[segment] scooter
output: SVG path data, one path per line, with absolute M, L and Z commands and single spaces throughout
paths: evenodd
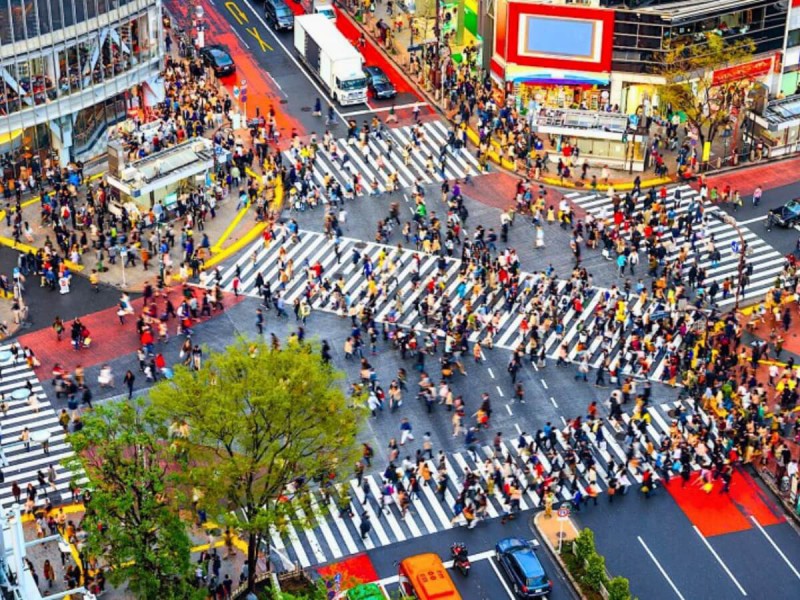
M 451 555 L 453 559 L 453 566 L 461 572 L 464 577 L 468 576 L 471 568 L 466 545 L 457 541 L 451 547 Z

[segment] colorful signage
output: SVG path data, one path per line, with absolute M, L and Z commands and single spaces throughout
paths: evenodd
M 773 64 L 773 57 L 770 57 L 721 69 L 714 71 L 712 79 L 712 85 L 720 85 L 732 82 L 760 77 L 767 74 L 771 71 Z
M 498 0 L 492 69 L 498 76 L 505 76 L 506 69 L 512 65 L 526 67 L 595 73 L 610 72 L 613 38 L 614 11 L 570 5 L 535 4 L 510 0 Z

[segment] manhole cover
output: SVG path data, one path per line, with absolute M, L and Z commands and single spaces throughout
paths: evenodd
M 364 242 L 360 242 L 355 244 L 355 247 L 359 249 L 362 249 L 366 247 L 366 243 Z
M 301 112 L 309 112 L 313 109 L 311 107 L 305 106 L 303 107 L 301 107 Z

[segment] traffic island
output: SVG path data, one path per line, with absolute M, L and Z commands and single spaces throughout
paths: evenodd
M 533 525 L 544 541 L 545 546 L 566 576 L 576 595 L 585 600 L 634 600 L 630 593 L 628 580 L 618 576 L 611 579 L 606 570 L 604 557 L 598 554 L 595 548 L 593 532 L 587 528 L 580 532 L 570 516 L 569 503 L 564 503 L 555 514 L 551 511 L 543 511 L 536 514 L 533 519 Z

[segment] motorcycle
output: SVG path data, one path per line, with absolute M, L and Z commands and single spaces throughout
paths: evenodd
M 453 559 L 453 566 L 461 572 L 464 577 L 468 576 L 471 568 L 466 545 L 464 543 L 456 542 L 451 547 L 451 555 Z

